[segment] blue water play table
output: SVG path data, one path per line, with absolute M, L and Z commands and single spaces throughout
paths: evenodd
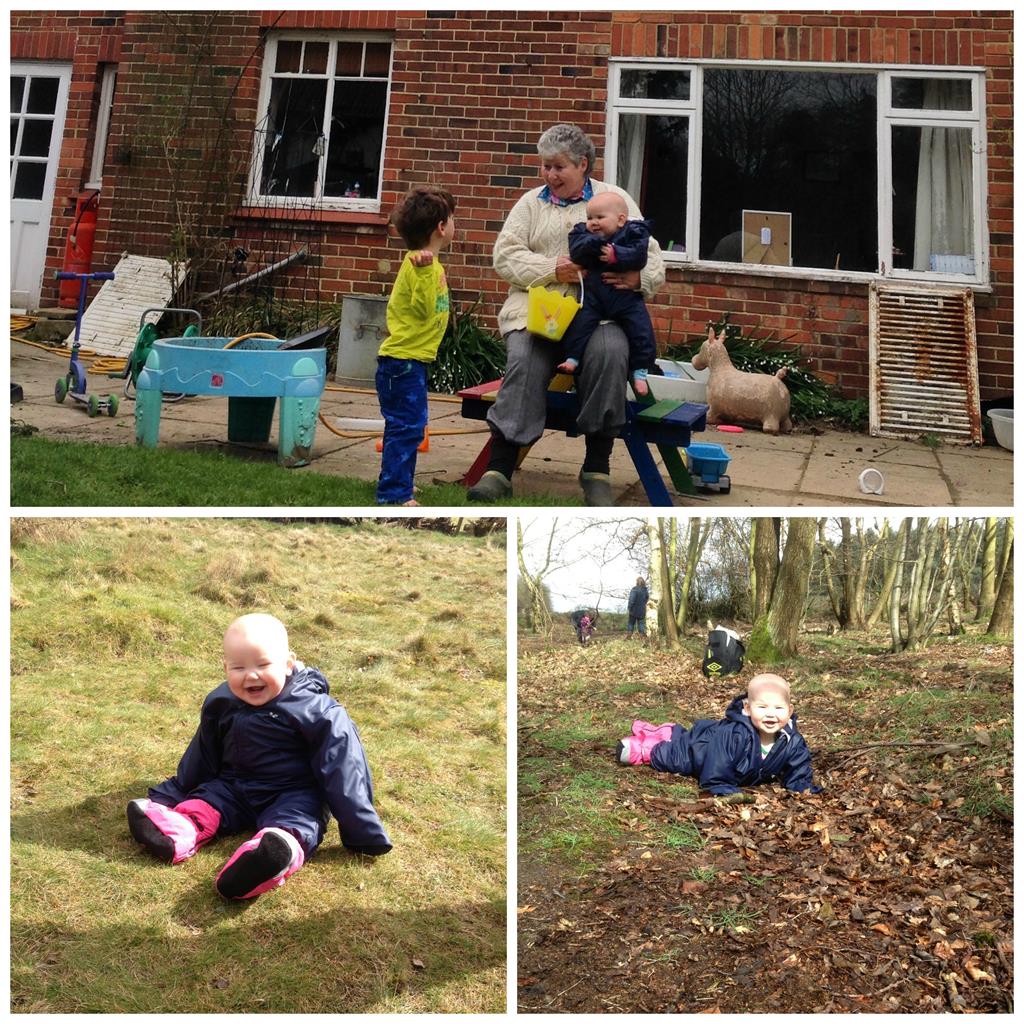
M 312 450 L 321 397 L 326 381 L 326 349 L 288 349 L 283 339 L 249 337 L 228 349 L 231 338 L 193 336 L 156 340 L 138 377 L 136 404 L 136 443 L 146 447 L 157 447 L 163 395 L 215 395 L 228 398 L 228 440 L 237 443 L 267 443 L 276 402 L 280 400 L 278 462 L 285 467 L 307 465 Z

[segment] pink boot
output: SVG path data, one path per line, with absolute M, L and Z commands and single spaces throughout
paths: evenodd
M 204 801 L 195 799 L 182 802 L 172 809 L 148 799 L 137 799 L 130 802 L 127 809 L 129 828 L 133 837 L 156 857 L 167 863 L 179 863 L 193 856 L 199 848 L 214 837 L 220 822 L 220 812 Z
M 230 899 L 249 899 L 283 885 L 287 877 L 295 873 L 304 864 L 304 854 L 298 842 L 291 834 L 280 828 L 270 827 L 259 830 L 249 841 L 240 845 L 218 874 L 215 884 L 219 894 Z
M 632 735 L 619 741 L 616 748 L 616 759 L 620 764 L 645 765 L 650 764 L 651 750 L 659 743 L 668 741 L 671 737 L 673 723 L 667 723 L 657 726 L 637 719 L 632 725 Z

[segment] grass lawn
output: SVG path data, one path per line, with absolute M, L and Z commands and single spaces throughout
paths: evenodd
M 216 519 L 18 519 L 12 521 L 11 664 L 11 987 L 14 1012 L 234 1013 L 245 1012 L 503 1012 L 505 1008 L 506 831 L 505 826 L 505 555 L 503 539 L 450 536 L 367 521 L 356 527 Z M 221 838 L 173 868 L 151 859 L 129 836 L 125 803 L 172 773 L 197 724 L 202 698 L 221 681 L 220 642 L 225 625 L 245 610 L 267 610 L 285 620 L 296 655 L 323 672 L 359 727 L 374 776 L 376 804 L 396 848 L 381 859 L 347 854 L 333 820 L 319 852 L 281 889 L 246 903 L 227 903 L 213 889 L 214 875 L 240 839 Z
M 17 507 L 52 506 L 199 506 L 203 507 L 252 506 L 350 507 L 375 505 L 375 481 L 318 473 L 308 467 L 294 471 L 217 452 L 194 452 L 60 441 L 11 432 L 11 505 Z M 467 501 L 465 486 L 451 485 L 423 485 L 417 497 L 422 505 L 435 507 L 456 506 L 488 507 Z M 582 505 L 582 499 L 530 494 L 502 501 L 503 506 Z

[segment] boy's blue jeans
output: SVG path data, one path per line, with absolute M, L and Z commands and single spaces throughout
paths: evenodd
M 420 361 L 383 356 L 378 358 L 376 385 L 381 412 L 385 422 L 381 471 L 378 482 L 376 498 L 378 504 L 401 504 L 413 498 L 413 484 L 418 447 L 421 443 L 428 420 L 427 385 L 427 364 Z

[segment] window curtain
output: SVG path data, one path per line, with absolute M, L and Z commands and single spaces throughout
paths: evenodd
M 641 209 L 645 207 L 644 198 L 641 194 L 643 181 L 644 153 L 646 142 L 646 119 L 645 115 L 622 114 L 620 118 L 620 126 L 617 159 L 617 184 L 629 194 Z
M 916 200 L 915 238 L 913 268 L 920 271 L 941 270 L 964 273 L 973 272 L 973 168 L 970 128 L 950 127 L 922 127 L 921 134 Z M 955 109 L 953 90 L 956 83 L 931 80 L 926 86 L 924 96 L 925 109 Z M 937 260 L 933 264 L 933 257 L 952 256 L 966 257 L 961 261 Z

